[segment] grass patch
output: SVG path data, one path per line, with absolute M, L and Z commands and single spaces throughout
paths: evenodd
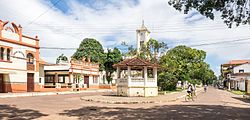
M 245 95 L 247 93 L 245 91 L 235 90 L 231 90 L 230 92 L 237 95 Z

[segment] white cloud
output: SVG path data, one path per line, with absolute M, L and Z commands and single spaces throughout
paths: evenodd
M 213 21 L 198 14 L 191 16 L 180 13 L 168 5 L 166 0 L 155 0 L 151 1 L 147 0 L 141 0 L 134 6 L 134 2 L 128 1 L 117 2 L 112 0 L 107 3 L 101 1 L 97 1 L 90 6 L 76 1 L 68 1 L 69 10 L 66 14 L 55 8 L 50 8 L 51 3 L 42 1 L 27 0 L 23 1 L 19 0 L 1 0 L 0 16 L 2 20 L 14 21 L 23 26 L 23 30 L 25 34 L 32 36 L 38 35 L 40 39 L 40 45 L 43 46 L 66 47 L 77 47 L 83 38 L 87 37 L 91 37 L 95 38 L 101 42 L 105 48 L 112 46 L 118 46 L 123 40 L 132 45 L 135 45 L 135 31 L 141 24 L 142 19 L 144 19 L 146 25 L 151 32 L 151 37 L 163 40 L 168 43 L 174 43 L 171 45 L 182 44 L 192 45 L 195 44 L 206 43 L 236 39 L 250 37 L 250 31 L 249 26 L 244 26 L 232 29 L 228 29 L 222 21 L 219 16 Z M 215 60 L 219 60 L 224 62 L 231 59 L 247 59 L 250 53 L 247 44 L 234 44 L 223 44 L 195 47 L 197 48 L 205 50 L 209 56 L 216 56 Z M 71 57 L 74 51 L 50 50 L 41 50 L 41 56 L 50 62 L 54 62 L 57 56 L 63 53 Z M 216 62 L 207 60 L 215 65 L 219 65 Z M 36 18 L 45 12 L 46 11 L 46 13 L 37 19 Z M 114 41 L 109 41 L 110 37 L 113 37 Z

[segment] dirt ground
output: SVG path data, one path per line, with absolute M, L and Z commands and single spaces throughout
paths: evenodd
M 30 97 L 6 98 L 0 99 L 0 119 L 7 120 L 12 120 L 16 119 L 20 120 L 25 119 L 57 120 L 76 119 L 80 119 L 84 120 L 91 119 L 108 119 L 121 120 L 148 119 L 152 120 L 159 119 L 182 119 L 205 119 L 209 120 L 214 119 L 226 120 L 231 119 L 236 119 L 240 120 L 243 119 L 250 120 L 250 101 L 243 99 L 242 96 L 237 95 L 224 91 L 212 88 L 209 88 L 207 92 L 203 92 L 198 95 L 197 99 L 193 102 L 185 102 L 183 98 L 174 102 L 157 103 L 137 104 L 111 104 L 105 103 L 89 102 L 81 100 L 80 98 L 85 96 L 102 95 L 107 95 L 111 93 L 83 93 L 79 94 L 57 95 L 44 96 Z

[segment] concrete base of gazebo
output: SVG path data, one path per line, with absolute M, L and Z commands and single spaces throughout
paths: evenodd
M 144 96 L 142 97 L 157 96 L 158 94 L 158 87 L 128 87 L 130 88 L 126 87 L 117 87 L 117 95 L 120 96 L 136 96 L 140 97 Z

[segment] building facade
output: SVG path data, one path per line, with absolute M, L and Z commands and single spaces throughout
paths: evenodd
M 39 85 L 39 40 L 37 36 L 35 37 L 31 37 L 24 35 L 23 34 L 21 25 L 17 25 L 14 23 L 9 24 L 9 22 L 0 20 L 0 93 L 7 92 L 31 92 L 39 90 L 40 86 Z
M 76 89 L 77 90 L 83 90 L 87 88 L 97 88 L 95 89 L 102 88 L 108 88 L 112 87 L 108 84 L 102 84 L 103 82 L 106 83 L 108 82 L 102 80 L 100 77 L 101 73 L 99 71 L 99 64 L 91 62 L 90 59 L 83 59 L 82 61 L 71 59 L 70 62 L 61 63 L 57 64 L 48 64 L 44 65 L 44 83 L 43 81 L 44 90 L 49 91 L 53 91 L 54 89 L 52 88 L 55 88 L 60 91 L 72 90 Z
M 246 91 L 246 83 L 248 79 L 249 81 L 250 77 L 250 63 L 246 63 L 241 65 L 236 66 L 233 68 L 233 72 L 230 76 L 230 88 L 237 90 Z
M 224 86 L 227 86 L 229 90 L 232 89 L 244 91 L 247 91 L 247 87 L 246 87 L 248 82 L 250 78 L 250 60 L 232 60 L 225 64 L 222 64 L 221 67 L 221 74 L 224 80 Z

